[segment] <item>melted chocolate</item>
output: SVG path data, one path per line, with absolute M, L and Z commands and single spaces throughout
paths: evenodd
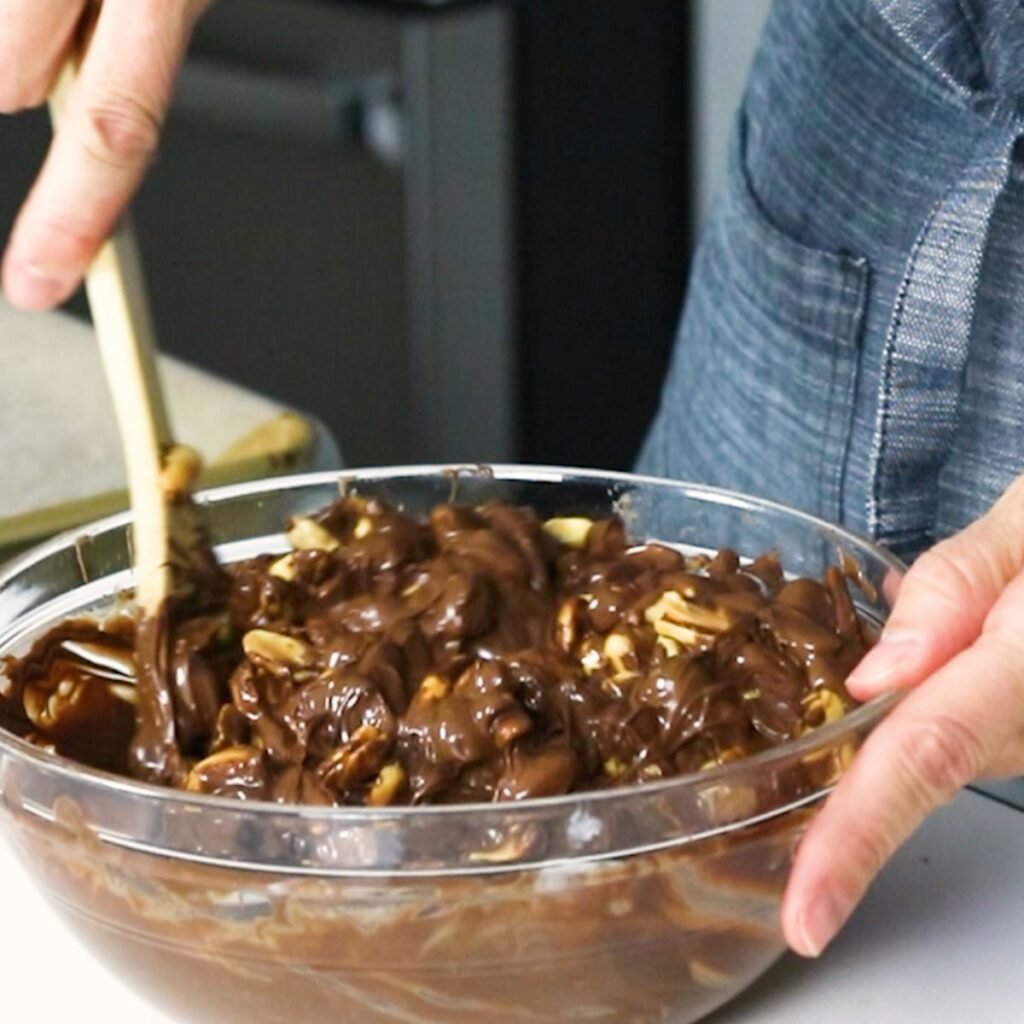
M 632 547 L 619 519 L 600 520 L 570 539 L 526 507 L 440 505 L 422 523 L 380 502 L 349 497 L 289 531 L 299 549 L 284 558 L 261 557 L 230 567 L 230 586 L 171 604 L 154 620 L 70 621 L 41 638 L 24 658 L 8 662 L 0 690 L 0 726 L 83 763 L 166 785 L 235 798 L 318 804 L 394 804 L 517 800 L 652 780 L 732 760 L 788 740 L 852 707 L 842 682 L 871 642 L 838 568 L 823 578 L 786 580 L 777 559 L 769 553 L 744 566 L 733 551 L 696 559 L 654 542 Z

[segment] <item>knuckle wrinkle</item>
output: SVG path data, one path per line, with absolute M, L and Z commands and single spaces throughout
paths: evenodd
M 154 114 L 138 101 L 124 96 L 110 96 L 94 101 L 89 107 L 87 112 L 90 139 L 88 147 L 91 155 L 99 162 L 118 168 L 130 168 L 149 161 L 157 149 L 160 133 L 160 122 Z

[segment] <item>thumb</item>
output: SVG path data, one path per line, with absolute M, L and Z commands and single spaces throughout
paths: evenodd
M 902 582 L 893 611 L 876 646 L 864 658 L 847 680 L 848 691 L 858 700 L 866 701 L 885 691 L 912 688 L 978 639 L 986 618 L 1002 591 L 1024 566 L 1024 478 L 1020 479 L 990 511 L 967 529 L 927 551 L 914 564 Z

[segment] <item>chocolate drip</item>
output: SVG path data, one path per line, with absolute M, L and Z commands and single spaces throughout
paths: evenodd
M 128 756 L 132 774 L 139 778 L 159 784 L 180 784 L 182 777 L 181 759 L 176 735 L 172 692 L 169 685 L 169 613 L 166 605 L 158 615 L 141 618 L 136 636 L 138 710 L 136 731 Z

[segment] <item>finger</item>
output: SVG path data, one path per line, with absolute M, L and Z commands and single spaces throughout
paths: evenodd
M 993 628 L 907 697 L 875 731 L 814 822 L 799 849 L 783 905 L 783 928 L 788 942 L 798 952 L 812 956 L 820 953 L 844 922 L 879 869 L 931 810 L 950 799 L 961 787 L 973 779 L 1018 736 L 1024 721 L 1024 636 L 1020 631 Z M 998 603 L 1014 611 L 1019 622 L 1024 613 L 1024 581 L 1021 577 Z
M 986 780 L 990 781 L 1014 778 L 1024 776 L 1024 729 L 1022 729 L 1015 738 L 1008 742 L 1000 752 L 996 754 L 979 776 L 979 780 Z
M 12 113 L 42 104 L 49 93 L 69 41 L 82 12 L 84 0 L 5 0 L 0 6 L 0 113 Z
M 847 680 L 847 688 L 854 697 L 865 702 L 883 692 L 916 685 L 979 637 L 984 621 L 1007 583 L 1019 572 L 1024 562 L 1024 502 L 999 502 L 988 514 L 957 535 L 935 546 L 916 561 L 899 588 L 899 594 L 878 644 L 866 655 Z
M 995 606 L 985 622 L 985 630 L 997 633 L 1021 634 L 1024 617 L 1024 570 L 1007 588 L 1002 599 Z M 983 779 L 1001 779 L 1024 775 L 1024 719 L 1022 719 L 1007 742 L 988 762 L 979 777 Z
M 897 600 L 905 576 L 904 572 L 892 569 L 888 569 L 882 582 L 882 593 L 889 607 L 893 606 Z
M 36 309 L 51 307 L 66 298 L 79 282 L 100 244 L 108 236 L 137 188 L 155 152 L 175 76 L 195 20 L 204 3 L 193 0 L 106 0 L 77 83 L 73 90 L 41 174 L 17 220 L 3 266 L 3 287 L 13 304 Z

